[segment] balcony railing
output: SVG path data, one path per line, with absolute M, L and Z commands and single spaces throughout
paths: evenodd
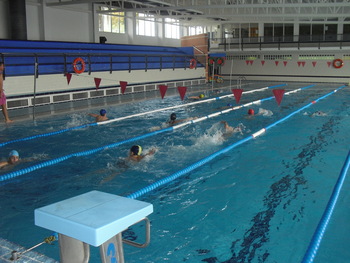
M 336 35 L 297 35 L 293 36 L 273 37 L 255 37 L 233 38 L 219 38 L 221 39 L 213 38 L 210 39 L 210 50 L 220 49 L 225 51 L 234 50 L 239 50 L 241 51 L 254 49 L 256 50 L 271 49 L 292 49 L 313 48 L 321 49 L 324 48 L 336 48 L 341 49 L 345 47 L 350 48 L 350 34 L 340 34 Z

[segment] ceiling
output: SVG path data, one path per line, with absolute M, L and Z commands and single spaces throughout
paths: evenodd
M 183 23 L 191 25 L 211 25 L 235 23 L 260 23 L 258 22 L 271 23 L 302 22 L 323 23 L 338 23 L 343 21 L 350 24 L 350 0 L 121 0 L 117 1 L 95 0 L 45 0 L 48 7 L 68 7 L 73 5 L 77 6 L 95 3 L 105 5 L 122 12 L 137 12 L 155 15 L 158 17 L 168 17 L 181 20 Z

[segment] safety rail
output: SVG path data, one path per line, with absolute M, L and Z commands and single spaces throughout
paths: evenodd
M 197 104 L 209 102 L 233 96 L 233 94 L 229 94 L 231 95 L 225 95 L 223 96 L 210 99 L 183 104 L 178 105 L 159 109 L 126 116 L 108 120 L 106 121 L 94 123 L 87 124 L 79 126 L 69 128 L 56 131 L 27 137 L 13 140 L 1 143 L 0 142 L 0 147 L 16 142 L 25 141 L 38 138 L 51 136 L 54 135 L 60 134 L 68 131 L 90 127 L 99 125 L 103 125 L 123 120 L 135 117 L 137 117 L 145 115 L 162 111 L 184 107 Z M 280 87 L 285 85 L 287 84 L 279 84 L 281 85 L 277 85 L 263 88 L 257 90 L 247 91 L 243 93 L 249 93 L 257 91 L 261 91 L 269 88 L 273 88 Z
M 19 176 L 42 168 L 65 161 L 73 157 L 78 157 L 90 155 L 103 150 L 114 148 L 123 144 L 128 143 L 153 136 L 161 133 L 173 131 L 182 127 L 202 121 L 211 118 L 216 117 L 222 114 L 255 104 L 261 104 L 261 102 L 274 99 L 274 95 L 270 97 L 266 98 L 247 103 L 246 104 L 234 107 L 221 111 L 212 114 L 193 120 L 189 121 L 173 126 L 163 129 L 155 131 L 128 139 L 123 141 L 110 144 L 93 149 L 67 155 L 47 161 L 22 169 L 16 171 L 1 175 L 0 178 L 0 182 L 6 181 Z M 303 90 L 314 86 L 316 85 L 312 85 L 301 88 L 285 93 L 285 95 L 294 93 L 298 91 Z
M 127 54 L 109 54 L 101 53 L 97 54 L 89 53 L 57 53 L 53 54 L 35 53 L 30 54 L 26 53 L 18 53 L 14 54 L 8 53 L 0 53 L 1 60 L 7 65 L 4 71 L 4 76 L 24 76 L 36 74 L 37 77 L 44 74 L 58 74 L 75 73 L 73 63 L 76 58 L 82 58 L 86 67 L 85 72 L 90 73 L 100 71 L 106 71 L 110 73 L 114 71 L 119 71 L 146 70 L 159 69 L 160 71 L 163 69 L 174 69 L 181 68 L 188 69 L 190 65 L 190 60 L 194 58 L 194 55 L 180 54 L 155 54 L 149 53 Z M 197 67 L 204 67 L 202 65 L 197 64 Z M 38 66 L 36 70 L 35 66 L 36 62 Z

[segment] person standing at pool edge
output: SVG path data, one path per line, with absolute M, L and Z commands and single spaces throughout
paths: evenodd
M 108 120 L 107 116 L 105 115 L 107 114 L 106 110 L 102 109 L 100 111 L 100 115 L 96 114 L 90 113 L 88 115 L 96 118 L 96 122 L 100 122 Z
M 5 67 L 3 62 L 0 62 L 0 103 L 4 117 L 5 117 L 5 121 L 6 123 L 13 122 L 9 117 L 8 114 L 6 102 L 6 98 L 3 87 L 3 72 Z

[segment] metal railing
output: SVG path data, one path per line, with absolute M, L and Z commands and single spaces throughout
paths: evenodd
M 274 48 L 278 49 L 285 48 L 294 48 L 298 49 L 308 47 L 315 47 L 319 49 L 323 47 L 332 47 L 341 49 L 345 46 L 350 46 L 350 34 L 338 34 L 334 35 L 303 35 L 283 36 L 279 37 L 267 36 L 256 37 L 226 38 L 211 38 L 209 42 L 211 43 L 210 48 L 211 50 L 215 49 L 232 50 L 243 50 L 252 48 L 261 50 L 265 48 Z

